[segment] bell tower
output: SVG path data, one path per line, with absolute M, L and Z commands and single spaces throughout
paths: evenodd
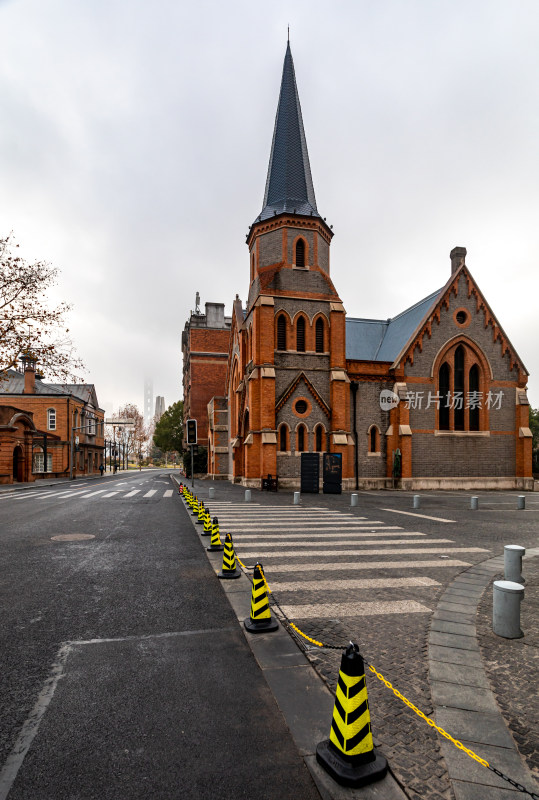
M 319 212 L 316 201 L 291 50 L 289 41 L 286 50 L 262 208 L 247 234 L 250 264 L 250 287 L 243 325 L 246 347 L 243 418 L 248 420 L 249 430 L 244 430 L 241 458 L 244 482 L 248 483 L 270 474 L 279 476 L 280 485 L 298 485 L 300 474 L 300 452 L 341 452 L 343 456 L 343 477 L 347 476 L 349 397 L 345 350 L 345 311 L 330 277 L 330 246 L 333 232 Z

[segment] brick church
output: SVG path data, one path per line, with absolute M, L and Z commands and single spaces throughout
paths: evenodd
M 230 319 L 210 313 L 188 321 L 184 335 L 184 389 L 186 408 L 207 407 L 199 413 L 199 436 L 208 442 L 208 475 L 258 487 L 266 475 L 277 476 L 281 487 L 299 487 L 304 454 L 335 454 L 342 471 L 342 488 L 532 488 L 532 441 L 527 394 L 527 370 L 476 283 L 466 263 L 466 248 L 456 246 L 451 252 L 446 281 L 442 288 L 390 319 L 349 318 L 331 277 L 330 254 L 333 233 L 317 208 L 291 51 L 287 45 L 262 210 L 252 224 L 247 237 L 250 284 L 245 306 L 236 295 Z M 203 367 L 190 372 L 196 359 L 211 362 L 211 389 L 205 384 Z M 204 352 L 197 354 L 189 346 L 191 328 L 204 343 Z

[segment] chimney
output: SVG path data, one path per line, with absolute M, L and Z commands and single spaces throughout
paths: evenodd
M 224 303 L 214 303 L 208 302 L 205 303 L 206 317 L 206 325 L 210 328 L 225 328 L 224 309 Z
M 465 247 L 454 247 L 450 253 L 451 265 L 451 275 L 455 274 L 455 273 L 461 266 L 465 264 L 465 259 L 467 252 Z
M 24 376 L 24 385 L 23 394 L 35 394 L 36 364 L 36 360 L 30 353 L 26 352 L 21 358 L 23 364 Z

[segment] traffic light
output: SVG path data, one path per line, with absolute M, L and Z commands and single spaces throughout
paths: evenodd
M 186 438 L 188 445 L 197 445 L 197 421 L 194 419 L 188 419 L 186 422 L 186 429 L 187 433 Z

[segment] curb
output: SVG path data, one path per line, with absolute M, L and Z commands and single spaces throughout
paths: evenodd
M 249 646 L 259 666 L 283 716 L 298 750 L 310 773 L 323 800 L 408 800 L 406 795 L 390 772 L 380 781 L 358 789 L 347 788 L 339 785 L 316 762 L 316 747 L 319 742 L 327 739 L 331 725 L 334 705 L 334 696 L 280 622 L 278 630 L 272 633 L 249 634 L 244 628 L 243 620 L 250 615 L 251 583 L 243 572 L 239 579 L 219 582 L 236 616 Z M 222 552 L 209 552 L 204 548 L 208 559 L 216 574 L 222 568 Z M 191 515 L 188 516 L 199 539 L 199 533 Z M 169 476 L 177 488 L 180 483 L 174 475 Z M 205 503 L 209 492 L 205 487 L 203 494 Z

